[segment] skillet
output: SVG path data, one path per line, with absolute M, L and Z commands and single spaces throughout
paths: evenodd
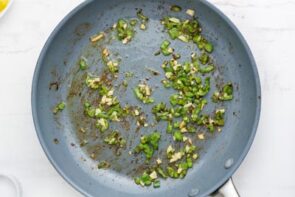
M 172 0 L 159 1 L 153 0 L 146 1 L 128 0 L 110 0 L 106 1 L 94 0 L 84 2 L 65 17 L 50 36 L 41 52 L 35 71 L 32 86 L 32 113 L 37 134 L 43 149 L 52 164 L 65 180 L 85 196 L 120 196 L 124 197 L 139 196 L 167 196 L 171 197 L 192 196 L 207 196 L 218 189 L 229 179 L 239 166 L 245 157 L 253 141 L 259 120 L 261 95 L 259 78 L 255 62 L 247 44 L 238 30 L 223 14 L 207 1 L 187 0 L 180 1 Z M 101 63 L 99 63 L 97 50 L 89 45 L 89 37 L 111 26 L 120 18 L 126 18 L 135 17 L 136 9 L 141 8 L 150 19 L 150 23 L 147 31 L 136 35 L 133 41 L 127 47 L 117 44 L 112 47 L 121 54 L 123 64 L 122 68 L 123 72 L 132 70 L 137 78 L 129 82 L 131 87 L 138 83 L 138 80 L 149 75 L 144 66 L 159 70 L 164 58 L 155 58 L 153 55 L 163 39 L 168 38 L 161 30 L 160 19 L 168 15 L 170 6 L 176 4 L 185 9 L 195 9 L 198 19 L 203 26 L 203 33 L 214 44 L 215 49 L 212 55 L 218 65 L 218 75 L 222 80 L 234 82 L 235 99 L 231 102 L 224 105 L 227 109 L 226 122 L 222 132 L 211 137 L 200 145 L 202 148 L 200 158 L 184 179 L 180 180 L 170 180 L 162 181 L 160 189 L 145 188 L 135 185 L 133 180 L 130 176 L 132 168 L 140 166 L 131 161 L 135 159 L 127 154 L 122 154 L 119 160 L 112 156 L 112 151 L 101 151 L 98 159 L 109 158 L 115 167 L 108 170 L 96 170 L 97 161 L 90 160 L 86 154 L 87 150 L 79 147 L 79 138 L 76 132 L 82 121 L 80 102 L 83 89 L 78 85 L 82 83 L 83 76 L 79 74 L 77 62 L 81 56 L 87 56 L 93 66 L 92 72 L 100 72 Z M 131 91 L 114 93 L 125 102 L 139 105 Z M 67 101 L 67 108 L 57 116 L 53 116 L 52 107 L 62 100 Z M 159 100 L 164 100 L 170 93 L 159 88 L 155 93 L 154 97 Z M 141 137 L 131 132 L 127 136 L 131 147 Z M 175 48 L 180 48 L 181 54 L 190 54 L 184 43 L 175 43 Z M 160 147 L 164 147 L 170 140 L 160 142 Z M 144 110 L 150 110 L 147 106 L 142 106 Z M 152 79 L 151 84 L 159 83 Z M 209 104 L 208 110 L 213 109 Z

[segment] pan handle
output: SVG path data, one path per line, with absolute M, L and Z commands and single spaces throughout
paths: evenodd
M 240 197 L 240 196 L 232 180 L 232 178 L 231 178 L 215 192 L 210 196 L 213 197 Z

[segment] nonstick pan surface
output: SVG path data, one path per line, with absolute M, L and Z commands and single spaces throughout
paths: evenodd
M 218 10 L 206 1 L 189 0 L 177 1 L 169 0 L 165 1 L 111 0 L 105 1 L 96 0 L 84 2 L 63 19 L 50 36 L 42 51 L 37 64 L 34 76 L 32 90 L 32 109 L 35 126 L 41 144 L 49 160 L 60 174 L 74 187 L 86 196 L 127 196 L 163 196 L 176 197 L 187 196 L 195 192 L 195 196 L 206 196 L 213 192 L 232 176 L 246 155 L 254 138 L 259 119 L 261 98 L 259 77 L 254 59 L 244 39 L 234 25 Z M 200 158 L 184 179 L 178 180 L 169 179 L 161 182 L 161 187 L 157 189 L 151 188 L 143 188 L 135 184 L 131 177 L 136 173 L 132 169 L 141 167 L 144 158 L 137 159 L 126 152 L 119 158 L 114 157 L 112 150 L 102 149 L 97 156 L 98 160 L 91 160 L 86 154 L 92 147 L 80 148 L 79 137 L 76 132 L 79 127 L 85 123 L 82 115 L 83 111 L 80 103 L 88 92 L 84 91 L 82 84 L 85 76 L 79 72 L 78 61 L 81 56 L 86 56 L 91 63 L 91 72 L 100 73 L 102 66 L 97 48 L 90 46 L 89 37 L 111 26 L 120 18 L 131 18 L 136 17 L 136 9 L 141 8 L 150 19 L 148 29 L 142 33 L 138 33 L 130 44 L 124 46 L 119 43 L 112 45 L 111 49 L 118 52 L 122 59 L 121 69 L 123 73 L 129 71 L 134 72 L 135 76 L 129 83 L 130 88 L 125 91 L 116 91 L 115 93 L 123 102 L 135 105 L 141 105 L 144 111 L 151 111 L 151 106 L 142 106 L 135 98 L 131 89 L 139 80 L 150 76 L 149 72 L 144 68 L 148 67 L 160 71 L 162 76 L 161 64 L 166 57 L 157 57 L 153 55 L 163 40 L 168 38 L 159 21 L 164 16 L 170 15 L 169 9 L 174 3 L 180 6 L 185 10 L 191 8 L 196 10 L 196 14 L 203 27 L 204 35 L 214 44 L 215 49 L 212 55 L 216 61 L 218 69 L 214 77 L 215 81 L 224 82 L 232 81 L 234 85 L 234 101 L 223 104 L 227 108 L 226 123 L 222 132 L 211 136 L 204 142 L 198 144 L 201 148 Z M 149 83 L 155 86 L 159 85 L 153 96 L 159 101 L 166 101 L 172 91 L 161 88 L 160 77 L 150 77 Z M 175 42 L 173 47 L 179 49 L 183 58 L 189 58 L 192 50 L 198 50 L 193 46 L 187 46 L 180 42 Z M 140 135 L 130 130 L 125 136 L 128 140 L 127 144 L 131 149 L 139 141 Z M 67 101 L 67 108 L 57 116 L 52 115 L 52 108 L 62 100 Z M 113 167 L 108 170 L 98 170 L 96 166 L 99 159 L 107 159 L 111 161 Z M 160 144 L 160 149 L 170 143 L 171 139 L 167 136 Z M 160 124 L 157 129 L 165 136 L 165 125 Z M 214 106 L 209 105 L 206 110 L 213 110 Z M 145 133 L 151 132 L 147 129 L 140 132 Z M 119 80 L 123 80 L 123 76 L 119 76 Z M 122 131 L 126 128 L 118 126 Z M 184 12 L 178 16 L 185 16 Z

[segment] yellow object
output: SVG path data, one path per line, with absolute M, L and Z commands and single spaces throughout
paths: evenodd
M 1 11 L 2 13 L 3 9 L 4 11 L 7 6 L 10 0 L 0 0 L 0 13 Z

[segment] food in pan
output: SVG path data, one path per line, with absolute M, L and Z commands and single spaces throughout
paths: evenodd
M 172 5 L 170 14 L 159 21 L 167 35 L 167 39 L 163 39 L 158 49 L 154 54 L 150 54 L 150 58 L 165 58 L 161 65 L 158 65 L 158 70 L 146 67 L 141 68 L 150 72 L 152 77 L 162 78 L 160 85 L 166 91 L 172 92 L 165 102 L 158 100 L 154 93 L 156 86 L 149 83 L 150 78 L 142 79 L 136 84 L 129 84 L 129 80 L 134 77 L 132 70 L 123 74 L 124 79 L 120 79 L 122 60 L 111 48 L 112 43 L 120 43 L 123 47 L 135 42 L 135 36 L 149 30 L 149 19 L 140 8 L 134 18 L 119 19 L 112 27 L 90 37 L 90 43 L 100 48 L 100 56 L 103 68 L 100 74 L 91 73 L 88 69 L 92 66 L 86 57 L 81 57 L 78 61 L 80 72 L 84 73 L 85 79 L 82 87 L 95 93 L 95 99 L 84 97 L 84 102 L 79 104 L 83 107 L 83 115 L 92 125 L 88 128 L 95 128 L 95 136 L 101 139 L 105 145 L 115 149 L 115 155 L 119 157 L 127 152 L 135 157 L 141 156 L 145 158 L 143 170 L 133 177 L 136 184 L 146 186 L 160 187 L 160 179 L 174 178 L 172 179 L 184 178 L 190 169 L 198 159 L 200 147 L 195 144 L 195 140 L 206 140 L 206 136 L 221 131 L 225 123 L 226 108 L 222 103 L 230 101 L 234 98 L 233 86 L 230 81 L 219 85 L 215 88 L 212 84 L 212 77 L 217 68 L 216 63 L 213 58 L 214 46 L 202 33 L 202 27 L 196 16 L 195 10 L 188 8 L 185 12 L 180 6 Z M 139 101 L 139 105 L 131 105 L 121 102 L 121 97 L 117 93 L 121 87 L 133 89 L 133 96 Z M 189 58 L 182 58 L 179 52 L 179 48 L 174 47 L 173 42 L 181 42 L 185 44 L 195 44 L 199 50 L 191 50 Z M 124 132 L 140 132 L 141 137 L 133 147 L 128 145 L 128 140 L 124 138 Z M 89 157 L 99 160 L 98 169 L 107 169 L 112 166 L 112 162 L 99 157 L 93 152 Z M 136 125 L 136 130 L 113 129 L 112 124 L 123 122 Z M 80 127 L 79 132 L 80 145 L 86 148 L 88 143 L 87 134 L 87 129 Z M 62 101 L 53 108 L 54 114 L 58 115 L 66 107 L 66 103 Z M 173 138 L 173 143 L 169 143 L 164 147 L 159 145 L 161 141 L 165 141 L 169 137 Z M 144 112 L 140 109 L 142 105 L 151 105 L 150 112 Z M 158 131 L 155 127 L 165 122 L 166 127 L 165 131 Z M 186 17 L 181 18 L 173 15 L 182 12 L 186 13 Z M 212 111 L 205 110 L 209 103 L 216 108 Z M 141 128 L 147 128 L 150 132 L 141 132 Z M 118 80 L 123 82 L 119 85 L 113 85 Z M 158 152 L 164 152 L 160 158 Z M 152 121 L 147 117 L 152 117 Z

